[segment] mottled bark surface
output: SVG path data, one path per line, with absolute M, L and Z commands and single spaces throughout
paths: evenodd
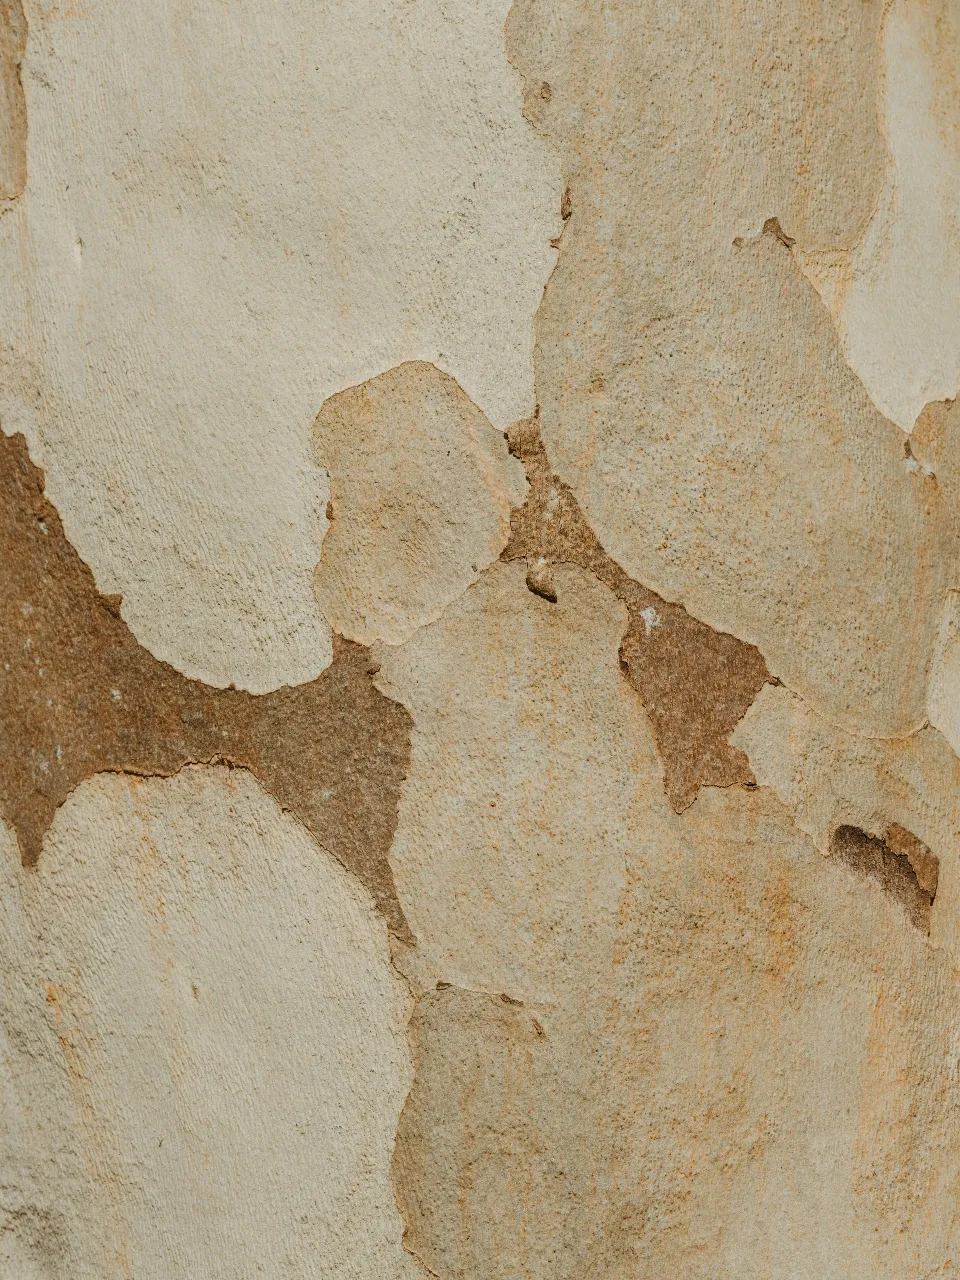
M 0 1277 L 15 1280 L 230 1280 L 251 1275 L 358 1280 L 953 1280 L 960 1254 L 960 8 L 957 0 L 771 0 L 750 6 L 638 0 L 386 0 L 0 2 L 0 921 Z

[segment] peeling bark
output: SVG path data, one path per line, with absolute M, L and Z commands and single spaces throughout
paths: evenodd
M 119 600 L 99 594 L 91 574 L 66 539 L 58 513 L 44 495 L 42 473 L 31 463 L 23 436 L 0 436 L 0 559 L 5 569 L 5 588 L 0 599 L 0 812 L 16 831 L 25 863 L 36 863 L 57 808 L 82 781 L 104 771 L 170 776 L 189 763 L 223 762 L 246 769 L 370 890 L 396 936 L 410 939 L 387 857 L 395 826 L 400 787 L 408 766 L 410 723 L 407 713 L 376 690 L 369 649 L 338 639 L 333 664 L 314 682 L 264 695 L 212 688 L 183 676 L 142 649 L 119 615 Z
M 548 600 L 556 600 L 551 573 L 555 564 L 578 564 L 611 589 L 628 609 L 629 624 L 620 646 L 620 661 L 626 677 L 642 697 L 664 765 L 664 784 L 671 803 L 679 813 L 694 801 L 701 786 L 756 785 L 756 781 L 745 754 L 726 740 L 762 688 L 771 678 L 760 650 L 693 618 L 681 605 L 673 604 L 630 578 L 606 552 L 585 520 L 570 489 L 551 473 L 536 418 L 516 425 L 510 432 L 511 447 L 526 467 L 531 490 L 527 503 L 513 514 L 511 539 L 501 556 L 503 560 L 526 559 L 528 588 Z

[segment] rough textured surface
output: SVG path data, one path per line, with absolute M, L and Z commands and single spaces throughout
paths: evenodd
M 310 426 L 327 397 L 409 359 L 427 359 L 447 371 L 500 430 L 533 409 L 531 321 L 556 255 L 548 241 L 559 229 L 556 163 L 521 115 L 519 79 L 507 62 L 502 33 L 509 2 L 354 0 L 347 6 L 300 0 L 185 5 L 169 0 L 74 5 L 28 0 L 29 46 L 23 65 L 31 158 L 25 191 L 0 226 L 0 266 L 7 284 L 0 326 L 0 414 L 6 431 L 24 431 L 72 540 L 104 592 L 123 594 L 123 617 L 150 652 L 191 677 L 261 692 L 314 678 L 331 660 L 329 632 L 310 588 L 325 525 L 326 479 L 311 455 Z
M 384 658 L 379 681 L 408 701 L 415 719 L 414 752 L 393 853 L 400 896 L 420 943 L 402 962 L 422 992 L 412 1026 L 416 1070 L 398 1132 L 394 1172 L 412 1251 L 443 1280 L 642 1275 L 793 1277 L 934 1275 L 957 1251 L 955 1131 L 960 1117 L 955 970 L 947 951 L 935 951 L 894 896 L 856 870 L 821 855 L 770 789 L 706 788 L 682 816 L 666 805 L 654 744 L 637 696 L 614 668 L 626 611 L 607 590 L 573 567 L 555 571 L 556 605 L 524 589 L 521 564 L 489 572 L 445 618 Z
M 0 825 L 0 1278 L 39 1280 L 296 1277 L 315 1280 L 957 1280 L 960 1238 L 960 0 L 768 0 L 719 6 L 669 0 L 82 0 L 0 0 Z
M 938 879 L 938 861 L 920 841 L 902 828 L 895 827 L 886 840 L 871 836 L 856 827 L 843 826 L 836 829 L 831 840 L 831 854 L 878 885 L 900 903 L 911 922 L 925 933 L 929 932 L 930 916 Z
M 905 832 L 921 842 L 939 860 L 939 871 L 931 922 L 934 938 L 960 958 L 960 888 L 956 854 L 957 834 L 960 829 L 960 761 L 940 733 L 930 726 L 904 739 L 880 740 L 839 731 L 818 717 L 808 705 L 785 689 L 764 688 L 731 738 L 746 753 L 760 785 L 771 788 L 791 810 L 798 825 L 811 836 L 822 854 L 830 853 L 834 832 L 844 826 L 859 828 L 872 837 L 885 839 L 906 853 L 896 833 Z
M 23 191 L 26 179 L 27 137 L 27 115 L 21 75 L 21 67 L 26 46 L 27 32 L 26 20 L 20 0 L 0 0 L 0 201 L 17 198 Z
M 822 295 L 837 325 L 847 358 L 881 411 L 909 433 L 927 402 L 954 397 L 960 386 L 960 229 L 957 224 L 960 187 L 960 105 L 957 69 L 960 64 L 960 8 L 954 0 L 896 0 L 887 7 L 883 23 L 882 123 L 890 157 L 884 184 L 868 228 L 845 249 L 809 253 L 798 247 L 798 260 Z
M 0 936 L 4 967 L 3 1034 L 15 1110 L 3 1114 L 31 1136 L 0 1151 L 0 1239 L 15 1262 L 11 1280 L 37 1275 L 94 1280 L 191 1274 L 225 1280 L 241 1275 L 408 1277 L 419 1274 L 401 1248 L 401 1226 L 390 1183 L 389 1160 L 398 1114 L 410 1081 L 405 992 L 389 961 L 386 930 L 364 890 L 243 772 L 191 768 L 172 779 L 98 778 L 80 787 L 61 812 L 38 868 L 22 870 L 6 848 Z
M 57 512 L 43 495 L 42 474 L 30 462 L 23 437 L 0 436 L 0 553 L 6 580 L 0 598 L 0 813 L 16 830 L 25 862 L 35 862 L 56 809 L 80 782 L 104 770 L 150 775 L 175 773 L 187 762 L 223 761 L 246 768 L 371 890 L 394 931 L 407 935 L 387 858 L 395 824 L 399 789 L 409 758 L 409 720 L 403 709 L 384 698 L 373 686 L 374 665 L 366 648 L 338 640 L 333 664 L 313 683 L 257 697 L 237 690 L 218 690 L 185 678 L 141 648 L 119 615 L 119 601 L 99 595 L 90 573 L 65 538 Z
M 449 376 L 425 362 L 411 362 L 329 399 L 317 417 L 314 436 L 318 459 L 330 475 L 331 502 L 328 514 L 331 522 L 314 582 L 321 610 L 337 632 L 361 643 L 401 643 L 419 627 L 433 620 L 496 558 L 508 539 L 510 509 L 523 500 L 522 469 L 508 456 L 505 440 Z
M 701 785 L 724 786 L 755 781 L 745 756 L 726 739 L 769 677 L 763 657 L 756 648 L 710 628 L 630 578 L 605 552 L 583 517 L 569 488 L 550 473 L 536 418 L 516 424 L 511 433 L 511 446 L 525 464 L 530 484 L 530 499 L 513 517 L 510 542 L 503 553 L 503 560 L 526 559 L 528 588 L 555 603 L 554 565 L 577 564 L 611 589 L 628 609 L 628 623 L 619 652 L 621 666 L 644 700 L 664 766 L 666 791 L 678 811 L 692 802 Z
M 758 646 L 772 671 L 835 719 L 887 735 L 908 732 L 924 723 L 929 655 L 940 597 L 956 578 L 956 519 L 940 490 L 905 467 L 902 431 L 880 414 L 846 360 L 829 314 L 784 240 L 811 248 L 843 248 L 857 242 L 874 211 L 886 169 L 877 113 L 880 0 L 845 0 L 841 5 L 769 4 L 760 12 L 644 3 L 618 6 L 614 17 L 600 0 L 518 0 L 508 25 L 509 48 L 525 79 L 527 114 L 561 154 L 571 199 L 559 260 L 538 315 L 536 372 L 542 434 L 552 467 L 571 490 L 599 540 L 625 572 L 718 630 Z

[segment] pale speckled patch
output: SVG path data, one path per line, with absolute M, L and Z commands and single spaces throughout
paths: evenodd
M 425 362 L 410 362 L 327 400 L 316 420 L 314 436 L 318 459 L 331 477 L 330 528 L 313 583 L 321 611 L 336 632 L 360 643 L 402 643 L 418 628 L 433 620 L 499 556 L 509 536 L 511 509 L 522 502 L 526 487 L 521 466 L 508 453 L 506 441 L 448 374 Z
M 771 671 L 835 720 L 885 736 L 910 732 L 924 722 L 928 666 L 941 598 L 957 577 L 956 517 L 939 489 L 904 468 L 903 433 L 877 410 L 846 360 L 827 308 L 797 266 L 789 241 L 830 251 L 856 243 L 870 222 L 883 185 L 887 155 L 878 117 L 880 1 L 845 0 L 840 4 L 771 3 L 757 10 L 635 4 L 611 11 L 601 3 L 520 0 L 507 27 L 511 56 L 525 77 L 527 114 L 559 151 L 570 193 L 559 261 L 538 314 L 536 371 L 541 427 L 551 468 L 566 483 L 603 546 L 628 575 L 715 628 L 759 647 Z
M 837 325 L 846 356 L 880 410 L 908 433 L 927 402 L 953 397 L 960 388 L 960 159 L 960 7 L 955 0 L 895 0 L 884 19 L 881 111 L 890 158 L 886 179 L 873 217 L 861 240 L 845 252 L 821 254 L 797 245 L 797 259 L 821 293 Z
M 887 838 L 893 825 L 921 840 L 939 860 L 939 880 L 931 917 L 931 940 L 960 956 L 960 865 L 956 839 L 960 828 L 960 761 L 943 736 L 930 726 L 902 739 L 876 739 L 845 732 L 822 720 L 808 704 L 787 690 L 766 686 L 730 737 L 746 754 L 760 785 L 772 788 L 790 811 L 799 827 L 811 836 L 822 854 L 829 854 L 834 833 L 842 826 L 854 826 L 877 838 Z
M 347 6 L 295 1 L 184 5 L 168 0 L 62 6 L 28 0 L 30 38 L 22 70 L 29 121 L 30 161 L 26 190 L 0 224 L 0 267 L 7 285 L 0 327 L 0 414 L 6 431 L 25 433 L 73 541 L 105 593 L 123 594 L 123 617 L 149 651 L 191 677 L 261 693 L 315 678 L 331 660 L 330 633 L 310 586 L 326 524 L 327 481 L 311 452 L 310 425 L 328 396 L 408 359 L 428 359 L 448 371 L 500 430 L 533 408 L 532 319 L 556 255 L 548 241 L 559 228 L 560 189 L 553 158 L 522 117 L 519 81 L 505 58 L 502 31 L 508 0 L 446 4 L 360 0 Z
M 612 661 L 627 618 L 616 597 L 577 568 L 555 569 L 555 605 L 527 590 L 522 563 L 494 568 L 435 624 L 398 649 L 383 649 L 380 683 L 409 706 L 415 722 L 413 758 L 392 855 L 400 899 L 419 940 L 415 951 L 397 947 L 397 958 L 421 992 L 412 1026 L 416 1071 L 399 1127 L 393 1169 L 410 1248 L 440 1280 L 571 1280 L 646 1275 L 793 1277 L 838 1274 L 890 1278 L 936 1272 L 960 1247 L 952 1211 L 960 1159 L 950 1138 L 960 1120 L 958 993 L 950 964 L 905 917 L 900 903 L 854 870 L 822 857 L 771 791 L 705 788 L 681 817 L 667 806 L 659 763 L 640 703 Z
M 34 870 L 20 869 L 7 840 L 3 871 L 3 1024 L 13 1091 L 26 1105 L 22 1127 L 6 1112 L 9 1143 L 0 1154 L 0 1255 L 11 1231 L 20 1257 L 39 1256 L 44 1280 L 100 1280 L 192 1274 L 221 1280 L 248 1275 L 401 1279 L 423 1274 L 401 1246 L 401 1225 L 390 1184 L 389 1159 L 397 1117 L 410 1082 L 406 994 L 389 961 L 386 929 L 363 890 L 244 772 L 191 767 L 173 779 L 138 780 L 106 775 L 84 784 L 61 810 L 43 862 Z

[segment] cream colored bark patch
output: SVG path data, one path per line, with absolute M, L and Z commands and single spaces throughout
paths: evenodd
M 954 397 L 960 385 L 960 85 L 960 8 L 954 0 L 897 0 L 884 21 L 883 40 L 884 63 L 882 109 L 891 160 L 878 208 L 862 241 L 848 253 L 831 256 L 806 255 L 798 244 L 797 257 L 819 288 L 837 324 L 847 357 L 881 411 L 908 433 L 927 402 Z
M 557 604 L 551 604 L 526 589 L 524 564 L 515 562 L 492 569 L 437 621 L 399 649 L 378 648 L 380 688 L 408 706 L 414 718 L 413 757 L 390 857 L 398 894 L 418 943 L 416 964 L 428 977 L 525 999 L 556 1000 L 569 988 L 571 971 L 598 974 L 606 968 L 623 880 L 626 843 L 636 803 L 636 774 L 655 775 L 659 768 L 639 699 L 618 671 L 617 650 L 628 616 L 614 595 L 581 570 L 564 566 L 556 569 Z
M 554 605 L 525 589 L 523 564 L 494 568 L 429 627 L 398 649 L 379 649 L 384 690 L 407 702 L 415 721 L 413 753 L 393 855 L 398 892 L 419 944 L 403 961 L 424 985 L 411 1028 L 417 1070 L 398 1130 L 393 1172 L 411 1248 L 441 1280 L 621 1280 L 625 1275 L 761 1276 L 774 1280 L 854 1274 L 876 1280 L 935 1273 L 960 1247 L 952 1210 L 960 1160 L 951 1138 L 960 1119 L 958 996 L 951 966 L 881 888 L 841 863 L 823 858 L 771 791 L 705 788 L 681 817 L 669 810 L 646 717 L 613 660 L 627 617 L 614 596 L 578 569 L 557 567 Z
M 409 362 L 360 386 L 345 391 L 325 402 L 314 427 L 317 457 L 330 475 L 332 522 L 313 584 L 322 613 L 337 633 L 366 644 L 381 640 L 394 645 L 405 640 L 419 627 L 431 621 L 499 556 L 509 537 L 511 508 L 522 504 L 526 489 L 522 465 L 508 455 L 507 443 L 451 377 L 425 362 Z
M 493 569 L 436 623 L 397 650 L 382 649 L 384 687 L 407 700 L 415 720 L 414 754 L 393 855 L 399 893 L 420 945 L 405 961 L 425 986 L 411 1026 L 417 1071 L 398 1129 L 394 1174 L 410 1247 L 441 1280 L 577 1280 L 581 1277 L 754 1275 L 780 1280 L 836 1274 L 891 1280 L 943 1267 L 959 1245 L 951 1209 L 960 1162 L 950 1137 L 959 1121 L 957 989 L 950 966 L 881 890 L 851 870 L 821 857 L 771 792 L 705 789 L 681 818 L 669 812 L 645 717 L 611 661 L 625 618 L 614 598 L 576 569 L 557 570 L 555 606 L 524 590 L 521 565 Z
M 940 629 L 937 638 L 928 705 L 930 722 L 943 734 L 956 754 L 960 757 L 960 592 L 949 592 L 940 617 Z
M 21 67 L 27 36 L 26 20 L 20 0 L 0 0 L 0 201 L 17 198 L 23 191 L 26 178 L 27 130 L 26 109 L 21 77 Z
M 123 614 L 144 646 L 188 675 L 260 692 L 314 678 L 330 661 L 330 634 L 310 587 L 326 522 L 327 481 L 311 455 L 310 426 L 326 397 L 408 359 L 425 358 L 446 369 L 500 429 L 532 409 L 532 319 L 554 259 L 560 191 L 552 157 L 521 116 L 520 86 L 502 47 L 507 2 L 396 5 L 383 0 L 179 5 L 172 0 L 67 6 L 34 0 L 26 6 L 30 37 L 22 69 L 29 123 L 30 161 L 26 190 L 0 229 L 0 261 L 7 287 L 0 333 L 3 429 L 25 431 L 73 542 L 105 592 L 123 594 Z
M 603 4 L 520 0 L 508 28 L 511 52 L 527 81 L 527 113 L 559 149 L 569 184 L 569 219 L 538 321 L 537 379 L 542 431 L 551 466 L 571 490 L 602 545 L 630 576 L 714 627 L 758 646 L 771 672 L 838 720 L 879 734 L 903 734 L 925 721 L 927 669 L 942 593 L 956 582 L 951 506 L 905 463 L 902 432 L 877 410 L 845 358 L 829 313 L 791 255 L 790 241 L 828 252 L 850 247 L 867 228 L 884 185 L 885 149 L 878 123 L 880 3 L 772 4 L 735 10 L 643 3 L 619 9 L 614 22 Z
M 403 987 L 390 966 L 385 927 L 357 884 L 243 772 L 192 767 L 173 779 L 144 781 L 106 774 L 82 786 L 61 810 L 38 869 L 21 871 L 9 857 L 2 903 L 15 928 L 4 930 L 4 1028 L 20 1050 L 13 1058 L 15 1082 L 38 1112 L 53 1081 L 55 1123 L 21 1139 L 5 1156 L 4 1185 L 39 1222 L 56 1207 L 65 1257 L 42 1275 L 67 1278 L 276 1275 L 408 1278 L 420 1272 L 403 1250 L 388 1169 L 398 1114 L 411 1079 Z M 17 1167 L 47 1157 L 30 1186 L 23 1187 Z M 43 1146 L 50 1137 L 66 1148 L 66 1162 Z
M 855 826 L 876 837 L 884 837 L 895 823 L 923 841 L 940 861 L 940 875 L 931 920 L 931 936 L 960 954 L 960 866 L 956 838 L 960 827 L 960 762 L 942 735 L 931 727 L 903 739 L 879 740 L 843 732 L 819 718 L 807 704 L 784 689 L 765 687 L 730 739 L 747 754 L 760 785 L 772 787 L 822 853 L 829 854 L 832 834 L 841 826 Z

